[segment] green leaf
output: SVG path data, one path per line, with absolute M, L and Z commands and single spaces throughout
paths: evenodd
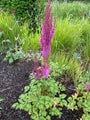
M 3 60 L 4 62 L 8 60 L 8 58 L 6 56 Z
M 42 116 L 41 115 L 39 120 L 47 120 Z
M 66 94 L 63 94 L 59 95 L 60 99 L 64 99 L 66 96 Z
M 15 103 L 11 106 L 13 107 L 15 107 L 20 104 L 17 103 Z
M 37 118 L 34 113 L 33 115 L 32 113 L 31 118 L 35 120 Z
M 42 111 L 42 116 L 46 116 L 47 112 L 46 111 Z
M 0 98 L 0 102 L 4 100 L 3 98 Z
M 27 92 L 30 88 L 29 86 L 25 86 L 24 88 L 25 90 L 23 91 Z
M 51 117 L 48 115 L 46 118 L 46 120 L 51 120 Z
M 59 84 L 59 87 L 61 91 L 65 91 L 65 87 L 61 84 Z
M 46 103 L 45 105 L 47 109 L 50 107 L 49 103 Z
M 13 58 L 12 57 L 9 59 L 9 63 L 12 63 L 13 62 Z
M 60 102 L 60 98 L 55 97 L 55 100 L 58 104 Z
M 22 104 L 25 103 L 20 99 L 17 100 Z
M 67 104 L 66 100 L 62 100 L 60 103 L 61 106 L 67 106 Z

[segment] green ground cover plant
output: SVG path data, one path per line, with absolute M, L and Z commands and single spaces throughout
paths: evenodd
M 68 108 L 74 110 L 72 109 L 76 109 L 77 111 L 78 107 L 83 108 L 84 113 L 82 117 L 82 119 L 88 120 L 89 118 L 90 120 L 90 113 L 89 115 L 90 109 L 90 93 L 87 88 L 87 93 L 85 90 L 85 83 L 86 81 L 89 87 L 90 85 L 90 71 L 88 72 L 87 70 L 86 74 L 85 72 L 83 76 L 80 76 L 76 89 L 76 93 L 70 97 L 68 99 L 69 105 L 68 103 Z M 77 99 L 77 103 L 76 101 Z M 72 101 L 72 105 L 71 103 Z
M 12 49 L 10 48 L 6 53 L 6 55 L 3 61 L 9 61 L 9 65 L 10 64 L 19 59 L 23 59 L 23 56 L 20 54 L 16 54 L 17 50 L 16 52 L 16 49 Z

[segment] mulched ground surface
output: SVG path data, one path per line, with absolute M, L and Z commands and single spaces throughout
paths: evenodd
M 16 102 L 17 102 L 18 99 L 20 94 L 22 94 L 24 90 L 24 86 L 29 85 L 31 80 L 30 81 L 29 75 L 32 70 L 34 66 L 34 64 L 33 60 L 29 61 L 24 61 L 26 60 L 22 61 L 14 62 L 14 63 L 10 65 L 10 64 L 7 63 L 9 62 L 3 62 L 3 59 L 5 55 L 1 55 L 0 53 L 0 98 L 4 98 L 4 101 L 0 103 L 0 107 L 2 107 L 2 110 L 0 110 L 0 120 L 31 120 L 31 119 L 27 112 L 26 112 L 22 110 L 16 110 L 13 108 L 11 108 L 12 104 Z M 80 118 L 82 115 L 82 111 L 81 109 L 77 111 L 67 110 L 67 108 L 63 107 L 62 113 L 63 112 L 62 118 L 55 117 L 57 116 L 52 117 L 52 120 L 80 120 Z M 71 94 L 75 93 L 74 86 L 72 81 L 71 81 L 64 83 L 66 87 L 66 93 L 68 97 L 72 95 Z

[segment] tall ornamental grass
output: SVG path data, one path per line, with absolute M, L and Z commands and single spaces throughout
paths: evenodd
M 54 51 L 58 51 L 57 52 L 61 50 L 72 52 L 76 51 L 82 44 L 85 45 L 86 41 L 86 39 L 89 39 L 90 33 L 89 35 L 90 29 L 90 24 L 88 20 L 82 20 L 84 19 L 80 20 L 73 20 L 75 21 L 70 20 L 67 18 L 64 20 L 58 20 L 56 25 L 55 36 L 53 37 L 52 44 L 52 53 L 54 53 Z

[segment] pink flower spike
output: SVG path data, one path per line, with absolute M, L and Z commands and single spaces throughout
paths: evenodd
M 85 16 L 85 14 L 82 14 L 82 16 Z
M 34 22 L 37 23 L 37 21 Z
M 37 4 L 37 2 L 34 3 Z
M 90 90 L 90 86 L 89 88 L 86 82 L 85 81 L 85 85 L 86 91 Z
M 31 6 L 30 8 L 32 8 Z
M 47 79 L 48 77 L 48 75 L 50 71 L 50 67 L 45 65 L 44 67 L 42 66 L 41 65 L 42 71 L 42 72 L 45 78 Z
M 40 16 L 39 16 L 40 18 L 42 17 Z
M 11 11 L 11 14 L 15 13 L 13 12 L 15 11 Z
M 27 21 L 24 22 L 27 23 Z
M 41 69 L 39 69 L 39 65 L 37 60 L 37 56 L 35 56 L 35 65 L 33 70 L 32 71 L 33 75 L 35 78 L 35 80 L 37 80 L 41 79 L 43 75 L 41 71 Z

